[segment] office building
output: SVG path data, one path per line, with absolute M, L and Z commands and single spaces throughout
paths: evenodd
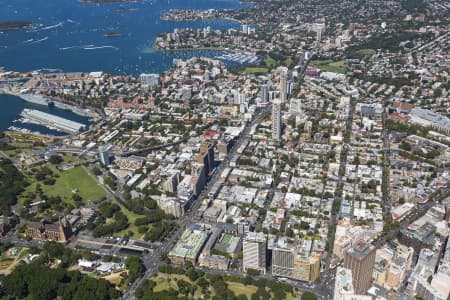
M 199 258 L 198 259 L 199 266 L 222 271 L 227 271 L 230 263 L 230 259 L 227 258 L 220 255 L 208 255 L 200 254 Z
M 320 256 L 312 252 L 311 253 L 312 245 L 311 241 L 304 240 L 300 243 L 290 243 L 286 237 L 281 237 L 274 243 L 272 251 L 272 275 L 291 278 L 298 280 L 312 282 L 318 279 L 320 275 Z
M 160 81 L 160 75 L 158 74 L 146 74 L 144 73 L 139 76 L 139 77 L 141 84 L 144 87 L 150 88 L 155 86 L 159 85 Z
M 286 102 L 287 98 L 287 72 L 284 70 L 283 70 L 280 75 L 279 90 L 280 88 L 280 101 L 282 102 Z
M 103 146 L 99 147 L 99 156 L 101 163 L 105 166 L 111 165 L 110 164 L 111 162 L 108 148 Z
M 281 138 L 281 126 L 282 128 L 281 119 L 281 103 L 278 101 L 274 101 L 272 107 L 272 139 L 276 140 L 280 140 Z
M 260 85 L 260 95 L 259 95 L 260 97 L 262 102 L 266 102 L 269 101 L 269 93 L 268 86 L 264 84 L 262 85 Z
M 215 161 L 214 158 L 214 144 L 207 142 L 205 142 L 201 144 L 200 148 L 200 152 L 197 156 L 197 162 L 204 165 L 206 176 L 210 176 L 214 168 Z
M 191 166 L 191 172 L 192 176 L 191 181 L 191 187 L 194 195 L 198 196 L 206 183 L 206 178 L 205 167 L 202 165 L 194 162 Z
M 296 252 L 294 245 L 288 243 L 287 238 L 283 237 L 278 239 L 278 241 L 274 244 L 272 252 L 272 274 L 275 276 L 289 277 L 289 278 L 293 277 Z
M 184 215 L 185 209 L 185 204 L 181 200 L 176 197 L 170 197 L 162 193 L 161 197 L 158 197 L 157 200 L 158 207 L 163 210 L 166 214 L 170 214 L 178 218 Z
M 209 233 L 204 230 L 200 225 L 196 224 L 191 224 L 183 233 L 181 237 L 177 242 L 173 249 L 168 253 L 168 256 L 171 261 L 176 264 L 184 264 L 188 261 L 195 265 L 202 249 L 208 239 Z
M 180 180 L 180 171 L 178 170 L 170 170 L 169 174 L 167 175 L 166 179 L 163 183 L 163 191 L 165 192 L 172 193 L 176 192 L 178 184 L 179 184 Z
M 359 241 L 346 251 L 344 258 L 344 267 L 352 271 L 353 283 L 354 289 L 356 294 L 365 294 L 368 290 L 372 284 L 372 276 L 374 265 L 376 252 L 374 246 L 364 241 Z
M 448 292 L 447 294 L 443 293 L 439 290 L 434 287 L 428 282 L 426 278 L 420 277 L 417 280 L 415 294 L 421 298 L 419 299 L 434 300 L 444 300 L 448 299 Z
M 312 282 L 316 281 L 320 276 L 320 256 L 312 254 L 308 256 L 305 256 L 300 254 L 295 257 L 294 278 L 298 280 Z
M 266 270 L 266 258 L 267 240 L 265 234 L 261 232 L 260 233 L 254 232 L 248 232 L 244 239 L 243 244 L 243 267 L 245 272 L 249 269 L 257 270 L 265 274 Z
M 302 101 L 301 99 L 293 98 L 290 100 L 289 113 L 292 116 L 304 117 L 304 115 L 302 107 Z

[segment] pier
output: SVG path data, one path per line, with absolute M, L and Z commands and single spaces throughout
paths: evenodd
M 29 109 L 24 109 L 20 114 L 23 118 L 32 122 L 32 123 L 36 123 L 45 126 L 49 128 L 59 130 L 68 133 L 73 134 L 81 132 L 86 129 L 86 125 L 84 124 L 73 121 L 60 117 L 37 110 Z

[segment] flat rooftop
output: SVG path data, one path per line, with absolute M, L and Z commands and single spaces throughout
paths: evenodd
M 170 251 L 168 255 L 186 259 L 195 260 L 202 248 L 208 238 L 208 234 L 204 231 L 195 229 L 187 228 L 183 233 L 181 237 L 178 241 L 174 248 Z

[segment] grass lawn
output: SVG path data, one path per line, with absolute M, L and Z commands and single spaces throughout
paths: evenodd
M 288 295 L 287 293 L 286 300 L 294 300 L 297 298 L 295 297 L 290 293 Z
M 266 74 L 268 73 L 268 69 L 263 67 L 246 67 L 244 71 L 247 74 Z
M 268 56 L 267 55 L 264 61 L 266 66 L 270 68 L 276 67 L 277 66 L 277 62 L 272 58 Z
M 9 267 L 14 261 L 14 259 L 13 258 L 5 257 L 6 258 L 1 258 L 0 267 L 0 269 L 5 269 Z
M 81 167 L 75 167 L 75 168 L 59 173 L 60 177 L 56 179 L 56 183 L 52 186 L 43 186 L 44 194 L 51 195 L 60 195 L 62 198 L 71 199 L 73 193 L 71 192 L 75 189 L 78 189 L 78 194 L 86 201 L 90 201 L 97 200 L 105 196 L 106 196 L 106 192 L 96 183 L 94 179 L 90 177 L 85 170 Z
M 80 161 L 80 160 L 79 156 L 71 154 L 66 154 L 62 156 L 63 159 L 65 163 L 79 163 Z
M 135 220 L 141 215 L 134 214 L 136 213 L 130 211 L 125 207 L 118 201 L 115 199 L 113 199 L 112 202 L 120 206 L 122 212 L 127 216 L 129 224 L 130 224 L 129 227 L 117 233 L 116 235 L 121 236 L 123 236 L 127 234 L 130 230 L 133 234 L 132 238 L 138 239 L 142 239 L 140 238 L 144 236 L 138 232 L 138 228 L 135 224 L 134 226 Z
M 345 74 L 345 70 L 344 66 L 346 62 L 345 60 L 336 61 L 328 60 L 315 60 L 317 61 L 312 61 L 312 64 L 319 68 L 322 71 L 338 73 Z
M 40 146 L 33 146 L 33 144 L 32 143 L 20 142 L 12 143 L 12 145 L 16 148 L 13 150 L 4 150 L 3 152 L 8 156 L 14 159 L 19 159 L 20 154 L 22 153 L 29 152 L 31 149 L 36 150 L 44 150 L 44 147 Z
M 178 291 L 176 280 L 183 280 L 191 284 L 195 284 L 185 275 L 159 273 L 148 279 L 156 283 L 153 291 L 158 292 L 172 288 Z M 257 287 L 253 285 L 245 285 L 241 283 L 227 281 L 227 286 L 234 294 L 236 296 L 243 294 L 248 298 L 246 299 L 251 299 L 252 295 L 257 291 Z M 202 293 L 200 288 L 197 289 L 192 299 L 202 299 Z M 288 293 L 285 299 L 288 300 L 292 300 L 296 299 L 296 293 Z M 211 286 L 210 290 L 213 297 L 215 292 Z M 273 299 L 273 293 L 272 296 Z
M 246 295 L 247 299 L 251 299 L 251 296 L 255 293 L 257 289 L 256 286 L 250 285 L 249 286 L 234 282 L 227 282 L 229 289 L 237 296 L 241 294 L 242 294 Z
M 290 58 L 288 58 L 284 61 L 284 65 L 288 67 L 290 67 L 294 61 Z
M 172 274 L 163 274 L 159 273 L 156 277 L 151 278 L 156 284 L 154 291 L 157 292 L 169 289 L 170 287 L 178 291 L 178 287 L 176 283 L 175 279 L 179 280 L 181 279 L 192 284 L 192 282 L 188 277 L 184 275 Z M 170 283 L 169 281 L 170 278 Z
M 72 193 L 74 189 L 78 190 L 78 194 L 82 197 L 84 202 L 94 201 L 106 196 L 106 193 L 86 171 L 82 167 L 78 167 L 65 171 L 59 171 L 54 165 L 48 164 L 47 165 L 53 172 L 60 177 L 57 177 L 54 185 L 45 185 L 41 182 L 37 181 L 33 176 L 27 176 L 27 180 L 31 183 L 25 190 L 19 198 L 19 202 L 23 205 L 27 199 L 27 194 L 35 192 L 37 183 L 41 184 L 44 194 L 50 196 L 60 196 L 63 201 L 67 203 L 73 204 Z M 31 199 L 34 203 L 37 199 Z
M 45 149 L 44 145 L 50 141 L 51 139 L 44 137 L 36 136 L 32 134 L 21 133 L 17 132 L 12 132 L 5 134 L 14 140 L 9 144 L 17 149 L 11 150 L 6 150 L 3 152 L 12 158 L 17 159 L 21 153 L 30 151 L 31 150 L 43 150 Z
M 376 54 L 376 51 L 372 49 L 363 49 L 355 52 L 357 53 L 355 54 L 364 55 L 371 55 Z

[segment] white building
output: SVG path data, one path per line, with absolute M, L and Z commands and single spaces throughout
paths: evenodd
M 158 86 L 160 82 L 160 75 L 158 74 L 148 74 L 142 73 L 139 78 L 141 83 L 144 87 L 148 87 L 150 88 L 156 86 Z
M 248 232 L 244 239 L 243 244 L 243 265 L 244 271 L 251 269 L 258 270 L 265 274 L 266 270 L 266 259 L 267 239 L 264 233 Z
M 280 140 L 281 138 L 281 126 L 282 128 L 281 119 L 281 105 L 280 101 L 274 101 L 273 105 L 272 106 L 272 139 L 276 140 Z

